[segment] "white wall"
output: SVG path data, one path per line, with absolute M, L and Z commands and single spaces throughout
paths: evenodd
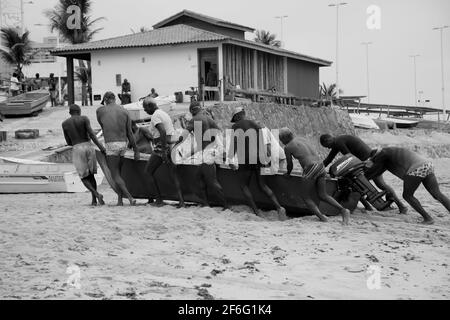
M 93 82 L 93 95 L 102 95 L 107 91 L 111 91 L 117 94 L 121 92 L 121 87 L 116 86 L 116 74 L 122 74 L 122 82 L 125 78 L 131 83 L 132 95 L 132 101 L 136 101 L 141 97 L 146 96 L 150 91 L 154 87 L 160 96 L 172 95 L 176 92 L 180 91 L 184 93 L 190 86 L 198 87 L 198 59 L 197 48 L 212 48 L 217 47 L 221 44 L 213 43 L 206 43 L 204 44 L 195 44 L 144 48 L 118 49 L 95 51 L 91 53 L 92 74 Z M 222 70 L 222 65 L 218 67 Z

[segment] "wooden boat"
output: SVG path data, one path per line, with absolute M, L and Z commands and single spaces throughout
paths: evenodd
M 402 119 L 398 118 L 388 117 L 386 120 L 394 123 L 395 127 L 401 129 L 408 129 L 417 127 L 419 123 L 419 121 L 414 120 Z
M 288 212 L 292 216 L 306 215 L 311 214 L 306 205 L 301 195 L 309 191 L 308 186 L 301 176 L 295 176 L 287 177 L 279 174 L 265 177 L 267 184 L 271 187 L 281 204 Z M 127 152 L 122 170 L 122 176 L 132 196 L 138 199 L 146 199 L 156 196 L 156 192 L 148 183 L 151 177 L 144 171 L 149 155 L 141 155 L 141 160 L 136 162 L 133 158 L 133 152 Z M 225 195 L 229 203 L 235 205 L 247 205 L 247 202 L 241 190 L 236 184 L 239 173 L 221 165 L 217 170 L 219 183 L 223 186 Z M 182 183 L 182 189 L 185 201 L 189 202 L 198 203 L 199 199 L 196 194 L 196 173 L 199 167 L 192 165 L 177 165 L 177 171 Z M 162 165 L 155 174 L 164 200 L 177 201 L 176 190 L 166 165 Z M 258 207 L 267 210 L 275 209 L 267 196 L 262 193 L 258 187 L 256 181 L 252 181 L 251 189 Z M 109 169 L 107 168 L 105 156 L 97 150 L 97 160 L 108 182 L 113 189 L 117 191 L 117 187 L 112 179 Z M 314 199 L 324 213 L 331 216 L 340 214 L 337 210 L 324 203 L 320 202 L 317 194 Z M 338 189 L 337 179 L 327 179 L 327 189 L 330 195 L 337 195 Z M 352 210 L 356 208 L 359 199 L 351 199 L 342 205 Z M 210 202 L 215 205 L 221 204 L 213 195 L 208 195 Z M 183 183 L 189 181 L 193 183 Z
M 353 123 L 356 128 L 367 129 L 379 130 L 380 128 L 379 127 L 371 117 L 359 114 L 353 113 L 349 113 L 351 119 Z
M 49 95 L 48 91 L 40 90 L 39 91 L 29 92 L 7 99 L 6 101 L 0 102 L 0 111 L 4 116 L 37 115 L 46 105 L 49 99 Z
M 72 164 L 61 164 L 35 161 L 20 159 L 0 157 L 0 194 L 31 193 L 79 193 L 87 191 L 77 174 Z M 97 182 L 100 186 L 103 180 L 103 173 L 99 171 L 99 173 L 96 177 Z

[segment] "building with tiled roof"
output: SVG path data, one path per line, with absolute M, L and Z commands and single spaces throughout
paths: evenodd
M 213 96 L 217 99 L 224 99 L 224 84 L 238 85 L 241 89 L 264 90 L 275 89 L 280 92 L 303 98 L 317 98 L 319 94 L 319 68 L 332 65 L 329 61 L 258 43 L 245 39 L 245 32 L 254 32 L 252 28 L 185 10 L 154 25 L 154 30 L 64 47 L 51 51 L 54 55 L 66 57 L 68 62 L 68 72 L 73 69 L 73 59 L 91 60 L 93 87 L 93 93 L 97 99 L 106 91 L 120 92 L 120 84 L 125 78 L 132 84 L 132 101 L 149 93 L 151 88 L 156 88 L 160 95 L 172 95 L 176 92 L 183 92 L 191 87 L 199 87 L 204 84 L 218 88 L 218 92 Z

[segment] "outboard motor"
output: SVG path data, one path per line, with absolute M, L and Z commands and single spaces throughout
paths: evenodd
M 382 198 L 386 195 L 386 192 L 379 192 L 365 176 L 364 173 L 364 163 L 356 157 L 350 154 L 348 154 L 337 161 L 330 169 L 330 175 L 333 177 L 338 178 L 341 184 L 360 194 L 362 198 L 366 200 L 379 211 L 383 211 L 389 207 L 392 204 L 393 200 L 386 201 Z

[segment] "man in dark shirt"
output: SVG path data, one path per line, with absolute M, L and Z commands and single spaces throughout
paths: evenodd
M 71 117 L 62 123 L 62 127 L 65 138 L 68 145 L 73 146 L 73 163 L 83 183 L 92 195 L 92 205 L 97 206 L 97 199 L 100 205 L 104 205 L 103 196 L 97 192 L 97 184 L 94 176 L 97 172 L 97 165 L 95 151 L 92 145 L 91 140 L 98 146 L 102 153 L 106 153 L 106 149 L 98 140 L 91 127 L 89 119 L 85 116 L 81 116 L 81 108 L 75 104 L 70 106 L 69 110 Z
M 441 193 L 434 171 L 434 167 L 432 163 L 411 150 L 403 148 L 396 148 L 392 147 L 372 151 L 370 159 L 366 162 L 368 170 L 366 172 L 367 178 L 380 175 L 386 171 L 390 172 L 399 178 L 404 181 L 404 186 L 403 197 L 417 212 L 421 214 L 424 219 L 423 224 L 434 224 L 433 218 L 425 211 L 418 199 L 413 196 L 420 184 L 423 184 L 427 191 L 437 200 L 450 212 L 450 199 Z
M 253 176 L 256 176 L 257 181 L 260 188 L 271 200 L 276 207 L 279 217 L 282 221 L 287 219 L 286 211 L 279 203 L 274 193 L 266 184 L 263 177 L 260 172 L 262 164 L 259 156 L 260 144 L 262 139 L 261 128 L 255 121 L 246 119 L 246 114 L 243 108 L 237 108 L 234 113 L 232 120 L 233 124 L 232 129 L 234 131 L 233 138 L 230 144 L 230 149 L 228 153 L 228 157 L 231 164 L 236 152 L 239 163 L 239 168 L 232 164 L 229 166 L 234 170 L 238 170 L 240 179 L 239 184 L 254 213 L 259 216 L 261 215 L 255 203 L 249 187 Z
M 344 155 L 351 154 L 355 156 L 362 161 L 366 161 L 370 156 L 372 149 L 358 137 L 350 135 L 344 135 L 333 137 L 329 134 L 320 136 L 320 142 L 323 147 L 331 149 L 330 153 L 324 161 L 325 168 L 332 162 L 339 152 Z M 384 180 L 381 174 L 372 179 L 378 188 L 386 192 L 388 197 L 392 198 L 397 205 L 400 211 L 400 214 L 406 214 L 408 210 L 404 203 L 399 199 L 392 187 L 389 186 Z M 362 202 L 367 209 L 372 209 L 369 204 Z
M 50 76 L 48 84 L 49 86 L 49 90 L 51 103 L 51 107 L 55 107 L 57 103 L 56 102 L 56 80 L 53 73 L 51 73 Z
M 196 141 L 196 148 L 191 152 L 191 156 L 200 151 L 203 151 L 203 161 L 199 168 L 197 175 L 197 180 L 199 183 L 199 195 L 203 205 L 209 206 L 207 199 L 206 192 L 207 190 L 216 194 L 219 198 L 225 210 L 229 208 L 222 187 L 217 179 L 216 164 L 214 159 L 209 159 L 205 153 L 206 148 L 215 141 L 215 136 L 220 133 L 220 129 L 214 120 L 203 110 L 198 102 L 193 102 L 190 106 L 190 111 L 193 117 L 191 121 L 187 124 L 186 130 L 180 138 L 180 143 L 186 138 L 188 134 L 193 133 Z

